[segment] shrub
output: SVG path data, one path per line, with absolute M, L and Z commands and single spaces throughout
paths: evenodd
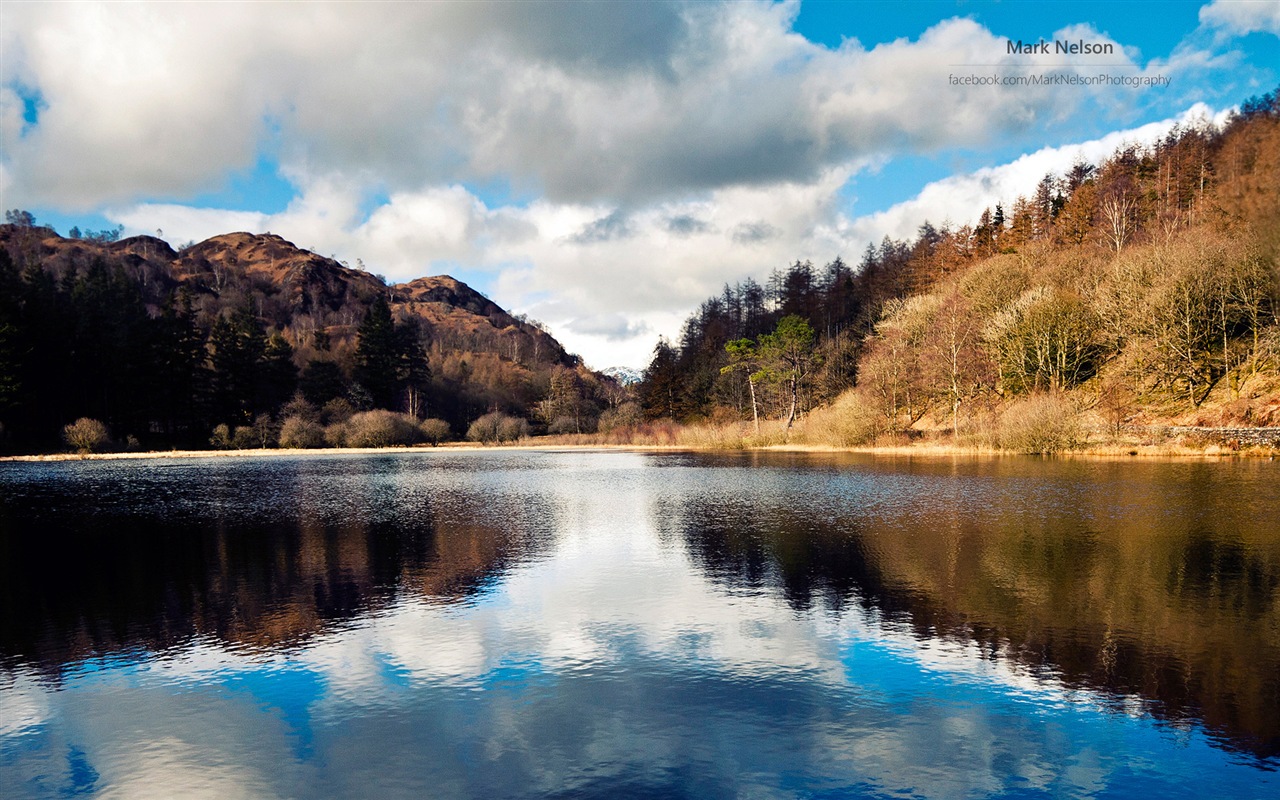
M 325 431 L 323 427 L 313 420 L 300 416 L 292 416 L 285 419 L 281 429 L 280 438 L 280 446 L 287 448 L 315 448 L 322 447 L 325 443 Z
M 602 433 L 608 433 L 619 428 L 638 425 L 641 421 L 641 410 L 639 404 L 634 402 L 626 402 L 615 408 L 608 409 L 601 413 L 598 423 L 598 430 Z
M 63 427 L 63 438 L 66 443 L 82 454 L 101 451 L 110 443 L 109 433 L 105 425 L 98 420 L 83 417 Z
M 323 433 L 325 443 L 331 447 L 340 448 L 347 446 L 347 427 L 345 423 L 335 423 L 325 427 Z
M 502 419 L 499 425 L 498 431 L 499 441 L 515 441 L 528 436 L 530 431 L 527 420 L 520 418 L 507 416 Z
M 550 422 L 547 430 L 548 434 L 572 434 L 581 432 L 577 423 L 573 417 L 565 416 L 558 416 Z
M 1009 406 L 1000 419 L 998 435 L 1000 446 L 1007 449 L 1025 453 L 1047 454 L 1074 448 L 1079 443 L 1081 430 L 1077 411 L 1070 401 L 1060 395 L 1034 395 Z
M 346 444 L 351 447 L 384 447 L 415 444 L 421 440 L 422 434 L 416 419 L 408 415 L 379 409 L 355 414 L 346 422 Z
M 495 443 L 505 441 L 514 441 L 529 434 L 528 422 L 521 418 L 512 417 L 498 412 L 489 412 L 476 420 L 468 427 L 467 440 L 484 443 Z
M 430 418 L 421 421 L 419 424 L 419 429 L 424 440 L 430 443 L 434 446 L 450 438 L 452 432 L 450 426 L 446 421 L 435 418 Z
M 838 397 L 831 406 L 814 410 L 804 421 L 801 431 L 803 441 L 813 444 L 824 444 L 837 447 L 847 447 L 871 444 L 883 430 L 884 418 L 871 403 L 865 402 L 856 392 L 850 391 Z
M 322 422 L 327 425 L 346 423 L 355 413 L 355 409 L 351 402 L 344 398 L 335 398 L 325 403 L 320 412 Z
M 285 419 L 296 417 L 311 422 L 319 422 L 321 418 L 319 410 L 309 402 L 299 393 L 280 409 L 280 416 Z
M 503 415 L 497 412 L 492 412 L 478 418 L 470 424 L 466 437 L 469 441 L 485 443 L 498 441 L 498 425 Z
M 216 426 L 213 430 L 209 442 L 211 446 L 217 449 L 230 449 L 232 446 L 232 433 L 229 425 L 224 423 Z
M 736 450 L 745 448 L 744 430 L 748 424 L 737 422 L 718 424 L 704 423 L 679 427 L 676 432 L 676 441 L 678 445 L 709 449 Z
M 239 426 L 234 429 L 231 439 L 231 446 L 235 449 L 254 449 L 259 447 L 257 434 L 254 428 L 250 426 Z

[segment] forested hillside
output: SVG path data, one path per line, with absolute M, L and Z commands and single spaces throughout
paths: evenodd
M 1280 90 L 1249 101 L 1222 128 L 1206 123 L 1177 128 L 1152 146 L 1123 146 L 1102 164 L 1077 163 L 1066 175 L 1047 175 L 1006 207 L 999 204 L 958 228 L 922 224 L 914 242 L 885 240 L 851 264 L 838 258 L 822 267 L 801 261 L 773 273 L 765 286 L 748 279 L 707 300 L 688 320 L 678 342 L 659 341 L 639 392 L 648 418 L 684 421 L 791 420 L 832 402 L 846 411 L 834 439 L 845 444 L 928 427 L 957 435 L 1022 397 L 1070 395 L 1074 406 L 1118 424 L 1159 420 L 1206 424 L 1280 425 L 1280 274 Z
M 118 240 L 118 230 L 63 238 L 24 212 L 11 211 L 0 235 L 0 447 L 19 450 L 57 449 L 64 426 L 82 417 L 101 422 L 113 443 L 152 447 L 187 446 L 274 444 L 292 416 L 295 443 L 320 444 L 320 430 L 343 424 L 355 414 L 383 408 L 415 419 L 440 419 L 427 438 L 465 434 L 473 421 L 489 413 L 527 422 L 509 429 L 588 430 L 602 411 L 621 401 L 622 390 L 613 380 L 592 373 L 535 322 L 513 317 L 470 287 L 445 275 L 388 287 L 381 278 L 302 249 L 275 235 L 227 234 L 175 251 L 161 239 L 144 236 Z

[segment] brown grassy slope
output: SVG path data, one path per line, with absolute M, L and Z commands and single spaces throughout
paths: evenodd
M 1001 360 L 1002 334 L 1037 314 L 1042 324 L 1054 313 L 1069 324 L 1055 323 L 1054 335 L 1076 323 L 1082 345 L 1095 350 L 1086 367 L 1060 382 L 1036 381 L 1033 390 L 1060 389 L 1088 427 L 1112 423 L 1251 427 L 1280 425 L 1280 144 L 1280 119 L 1262 118 L 1228 128 L 1214 157 L 1211 188 L 1174 217 L 1158 218 L 1153 210 L 1119 253 L 1097 236 L 1072 245 L 1052 237 L 1020 242 L 998 255 L 970 263 L 935 277 L 922 291 L 888 308 L 859 363 L 859 388 L 834 403 L 866 438 L 900 431 L 942 433 L 953 426 L 972 436 L 999 425 L 1001 417 L 1028 390 Z M 954 334 L 961 363 L 959 425 L 955 423 L 950 340 Z M 1225 295 L 1237 310 L 1237 320 L 1224 323 L 1214 305 Z M 1160 198 L 1138 192 L 1140 203 L 1156 206 Z M 1251 305 L 1253 318 L 1240 309 Z

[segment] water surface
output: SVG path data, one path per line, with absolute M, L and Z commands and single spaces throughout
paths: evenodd
M 0 464 L 0 787 L 4 796 L 417 797 L 1275 797 L 1280 752 L 1280 464 L 1253 461 L 1177 462 L 898 458 L 840 455 L 425 451 L 391 455 Z

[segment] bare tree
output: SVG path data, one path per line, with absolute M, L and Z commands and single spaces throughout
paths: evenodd
M 1115 192 L 1104 198 L 1101 204 L 1101 210 L 1103 221 L 1103 231 L 1107 242 L 1114 251 L 1119 253 L 1132 237 L 1136 226 L 1135 214 L 1137 207 L 1136 202 L 1129 197 L 1127 193 Z

